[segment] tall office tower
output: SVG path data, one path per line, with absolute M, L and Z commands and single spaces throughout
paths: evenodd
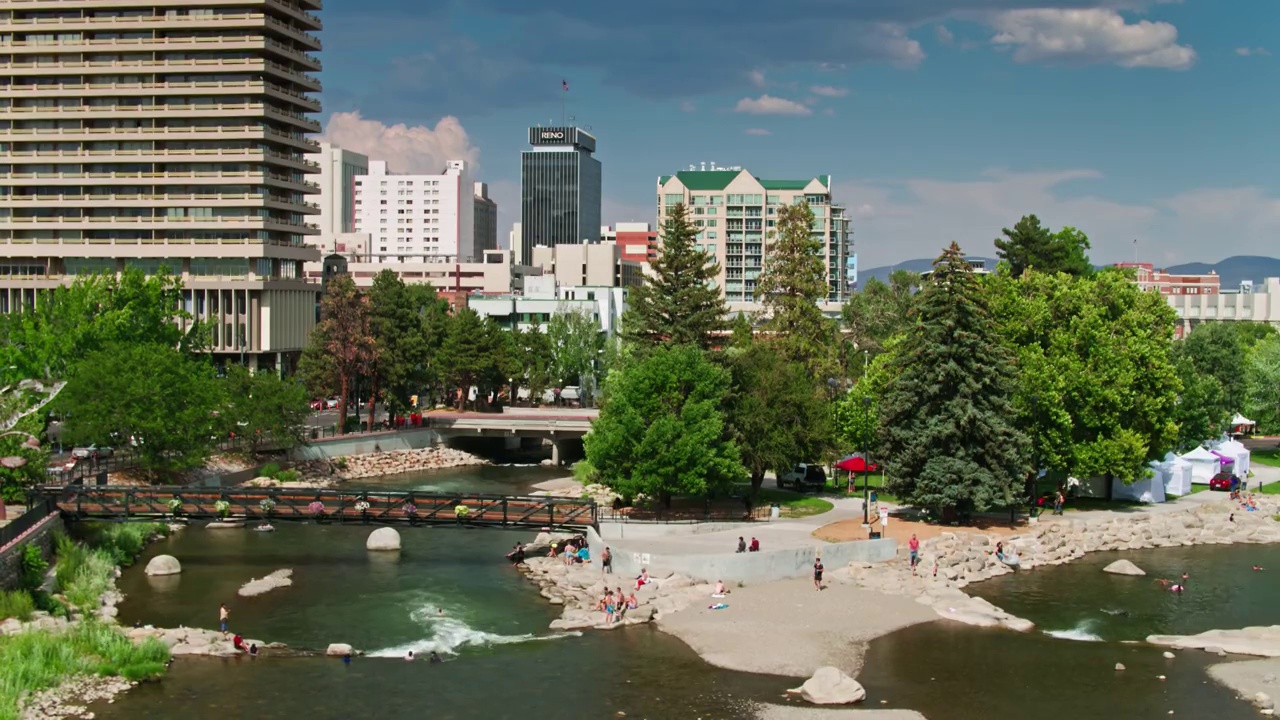
M 367 156 L 322 141 L 320 145 L 319 163 L 320 167 L 319 222 L 322 250 L 332 252 L 331 248 L 325 247 L 325 240 L 335 235 L 354 232 L 355 214 L 354 210 L 355 178 L 367 174 L 369 170 L 369 160 Z
M 810 236 L 819 243 L 819 254 L 825 266 L 828 289 L 826 304 L 833 306 L 843 302 L 849 291 L 847 263 L 850 250 L 849 238 L 850 230 L 844 207 L 832 198 L 830 175 L 807 179 L 771 180 L 756 177 L 740 167 L 718 168 L 713 164 L 711 170 L 694 168 L 659 178 L 657 187 L 658 215 L 660 221 L 673 206 L 682 203 L 689 208 L 690 218 L 698 230 L 698 247 L 716 259 L 720 270 L 717 282 L 732 310 L 745 309 L 755 305 L 756 283 L 776 235 L 777 213 L 783 206 L 807 202 L 815 216 Z
M 478 251 L 497 250 L 497 203 L 489 197 L 487 182 L 474 182 L 474 210 L 475 214 L 474 225 L 475 244 Z
M 532 147 L 521 154 L 521 251 L 517 255 L 527 262 L 532 256 L 532 247 L 597 242 L 599 237 L 601 206 L 601 164 L 593 155 L 596 148 L 596 138 L 582 129 L 572 127 L 529 127 L 529 142 Z
M 474 186 L 466 160 L 447 161 L 445 171 L 436 175 L 402 175 L 389 173 L 386 161 L 370 162 L 369 174 L 356 178 L 355 215 L 355 231 L 370 235 L 368 255 L 373 262 L 382 264 L 478 261 L 484 254 L 476 248 Z
M 319 112 L 317 60 L 320 0 L 236 0 L 235 4 L 189 0 L 0 0 L 0 312 L 38 303 L 39 292 L 85 273 L 115 273 L 134 266 L 150 273 L 164 267 L 184 277 L 187 310 L 212 328 L 211 350 L 220 359 L 289 371 L 313 326 L 317 286 L 303 280 L 302 262 L 320 258 L 304 241 L 318 230 L 306 218 L 319 210 L 303 197 L 319 188 L 304 177 L 319 167 L 305 157 L 319 148 L 307 135 L 321 128 L 307 113 Z

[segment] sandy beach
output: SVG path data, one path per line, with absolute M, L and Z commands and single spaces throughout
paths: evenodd
M 1259 692 L 1265 693 L 1273 698 L 1280 697 L 1280 658 L 1268 658 L 1248 661 L 1220 663 L 1209 667 L 1208 673 L 1217 682 L 1233 690 L 1242 698 L 1249 701 Z
M 890 632 L 919 623 L 939 620 L 938 615 L 930 608 L 900 596 L 893 596 L 835 582 L 819 593 L 809 580 L 797 579 L 732 589 L 728 597 L 720 601 L 730 606 L 723 610 L 708 610 L 704 604 L 687 608 L 660 619 L 657 627 L 680 638 L 708 662 L 719 667 L 746 672 L 808 678 L 819 666 L 832 665 L 855 677 L 860 669 L 867 642 Z

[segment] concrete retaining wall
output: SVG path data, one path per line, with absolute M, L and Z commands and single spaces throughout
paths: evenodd
M 894 558 L 898 545 L 892 538 L 838 543 L 823 543 L 817 540 L 813 546 L 748 553 L 688 555 L 647 553 L 643 541 L 609 541 L 608 546 L 612 552 L 614 573 L 626 577 L 636 577 L 644 567 L 657 576 L 670 572 L 678 573 L 699 581 L 712 582 L 716 581 L 754 583 L 809 576 L 819 550 L 825 567 L 830 571 L 853 562 L 882 562 Z M 606 544 L 594 529 L 587 529 L 590 556 L 595 560 L 601 557 Z
M 0 589 L 9 590 L 17 589 L 21 586 L 22 558 L 25 546 L 34 542 L 40 549 L 44 558 L 52 564 L 53 558 L 53 537 L 56 532 L 64 532 L 65 528 L 60 515 L 55 513 L 50 515 L 19 537 L 0 549 Z
M 444 442 L 443 436 L 435 430 L 428 428 L 417 428 L 397 431 L 343 436 L 312 441 L 295 449 L 291 454 L 291 458 L 297 461 L 328 459 L 336 457 L 402 450 L 413 450 L 433 447 Z

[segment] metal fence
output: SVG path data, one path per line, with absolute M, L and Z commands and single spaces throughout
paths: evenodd
M 33 497 L 30 502 L 26 511 L 20 516 L 6 525 L 0 528 L 0 547 L 4 547 L 16 540 L 51 514 L 58 511 L 57 505 L 52 498 L 41 497 L 37 498 Z

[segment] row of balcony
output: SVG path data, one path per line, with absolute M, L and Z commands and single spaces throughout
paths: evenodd
M 90 172 L 26 173 L 18 172 L 0 173 L 0 186 L 9 185 L 37 186 L 42 185 L 137 185 L 141 181 L 151 181 L 155 184 L 198 184 L 207 185 L 230 184 L 274 184 L 316 194 L 320 189 L 317 183 L 302 181 L 286 175 L 255 170 L 247 171 Z
M 233 81 L 173 82 L 87 83 L 82 82 L 50 84 L 13 84 L 4 88 L 6 95 L 19 98 L 23 94 L 29 94 L 44 98 L 53 97 L 119 96 L 148 96 L 202 94 L 252 94 L 264 92 L 290 99 L 318 112 L 321 104 L 306 93 L 298 92 L 284 86 L 262 80 L 239 80 Z
M 73 10 L 111 9 L 136 7 L 136 3 L 125 0 L 4 0 L 0 3 L 5 9 L 29 11 L 46 10 L 63 12 Z M 281 7 L 305 14 L 304 6 L 316 10 L 323 9 L 322 0 L 302 0 L 296 3 L 289 0 L 265 0 L 267 7 Z M 241 6 L 261 3 L 263 0 L 202 0 L 201 5 L 205 7 L 226 6 Z M 166 7 L 190 8 L 190 0 L 149 0 L 146 5 L 159 8 Z
M 0 76 L 61 76 L 77 74 L 152 74 L 266 73 L 270 72 L 319 93 L 323 87 L 321 81 L 288 65 L 264 58 L 201 58 L 197 59 L 172 59 L 72 61 L 11 62 L 0 66 Z
M 277 139 L 316 151 L 320 149 L 320 143 L 304 136 L 284 132 L 261 125 L 242 125 L 244 126 L 138 127 L 87 128 L 0 128 L 0 139 L 8 139 L 15 143 L 45 141 L 52 137 L 65 141 L 102 141 L 107 138 L 120 142 L 141 138 L 152 140 L 219 139 Z
M 264 195 L 256 193 L 120 193 L 92 194 L 77 193 L 49 195 L 0 195 L 0 207 L 44 207 L 55 203 L 61 207 L 119 207 L 144 205 L 158 207 L 185 207 L 197 203 L 202 206 L 216 207 L 267 206 L 305 214 L 317 214 L 320 209 L 318 203 L 296 200 L 282 196 Z
M 319 37 L 306 33 L 306 29 L 321 30 L 317 17 L 316 26 L 311 28 L 296 27 L 265 13 L 226 13 L 210 15 L 171 15 L 87 17 L 76 18 L 72 17 L 0 18 L 0 32 L 29 33 L 55 30 L 65 33 L 80 31 L 97 31 L 126 32 L 130 30 L 180 29 L 185 30 L 196 29 L 205 30 L 268 27 L 314 50 L 322 49 Z
M 319 163 L 292 155 L 254 148 L 202 148 L 198 149 L 183 149 L 43 150 L 34 151 L 24 150 L 10 151 L 2 157 L 4 162 L 11 164 L 77 163 L 85 161 L 104 162 L 201 162 L 205 161 L 222 162 L 260 162 L 273 161 L 277 164 L 293 165 L 306 170 L 319 171 Z
M 0 107 L 0 120 L 67 120 L 83 118 L 94 119 L 106 116 L 117 118 L 198 118 L 221 117 L 265 116 L 320 133 L 321 125 L 309 116 L 262 102 L 246 103 L 220 103 L 212 105 L 159 105 L 143 107 L 133 106 L 78 106 L 70 107 L 48 106 Z
M 177 225 L 193 229 L 236 229 L 241 226 L 252 229 L 275 225 L 296 230 L 300 232 L 320 231 L 317 224 L 269 216 L 245 215 L 239 216 L 143 216 L 110 215 L 106 216 L 84 216 L 76 217 L 52 216 L 0 217 L 0 229 L 30 229 L 34 227 L 50 227 L 62 229 L 99 229 L 105 225 L 119 226 L 136 225 Z
M 106 49 L 139 52 L 169 52 L 186 51 L 194 47 L 200 50 L 234 51 L 245 50 L 270 50 L 286 56 L 314 71 L 322 70 L 321 60 L 301 50 L 272 39 L 259 36 L 244 37 L 196 36 L 191 37 L 147 38 L 79 39 L 59 40 L 50 42 L 0 41 L 0 48 L 9 53 L 55 54 L 64 53 L 100 52 Z

